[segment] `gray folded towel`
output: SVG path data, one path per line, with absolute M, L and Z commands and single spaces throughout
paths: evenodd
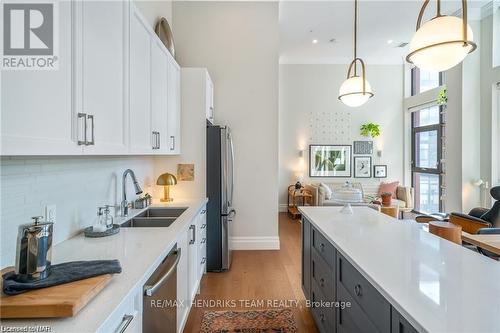
M 96 260 L 92 261 L 77 261 L 58 264 L 50 267 L 50 274 L 46 279 L 30 282 L 19 282 L 15 280 L 16 276 L 15 272 L 9 272 L 3 275 L 3 292 L 8 295 L 14 295 L 26 292 L 31 290 L 49 287 L 106 274 L 110 274 L 121 273 L 122 269 L 118 260 Z

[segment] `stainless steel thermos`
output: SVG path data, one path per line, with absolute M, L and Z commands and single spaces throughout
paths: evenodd
M 20 225 L 18 231 L 15 272 L 16 274 L 16 281 L 25 282 L 40 280 L 47 278 L 50 272 L 52 244 L 53 228 L 53 222 L 41 222 L 42 216 L 31 217 L 34 221 L 33 223 Z

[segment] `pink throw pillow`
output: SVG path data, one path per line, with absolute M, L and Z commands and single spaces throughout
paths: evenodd
M 392 194 L 392 198 L 395 199 L 396 199 L 396 190 L 399 184 L 399 181 L 394 181 L 396 182 L 386 183 L 381 183 L 379 187 L 378 194 L 379 198 L 380 197 L 382 193 L 386 193 L 387 192 Z

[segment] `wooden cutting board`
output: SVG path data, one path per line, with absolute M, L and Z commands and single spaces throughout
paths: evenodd
M 10 296 L 6 295 L 2 292 L 0 298 L 0 319 L 15 318 L 38 318 L 61 317 L 71 317 L 75 315 L 94 297 L 108 284 L 112 277 L 111 273 L 52 287 L 44 288 L 27 292 L 22 294 Z M 8 271 L 12 270 L 12 268 L 2 269 L 2 275 Z M 3 279 L 0 278 L 0 286 Z

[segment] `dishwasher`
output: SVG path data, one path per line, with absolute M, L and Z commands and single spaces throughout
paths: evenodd
M 145 333 L 154 333 L 159 332 L 166 333 L 176 333 L 177 321 L 177 309 L 176 305 L 177 295 L 177 266 L 181 257 L 181 251 L 176 244 L 156 270 L 144 285 L 143 306 L 143 312 L 142 331 Z

